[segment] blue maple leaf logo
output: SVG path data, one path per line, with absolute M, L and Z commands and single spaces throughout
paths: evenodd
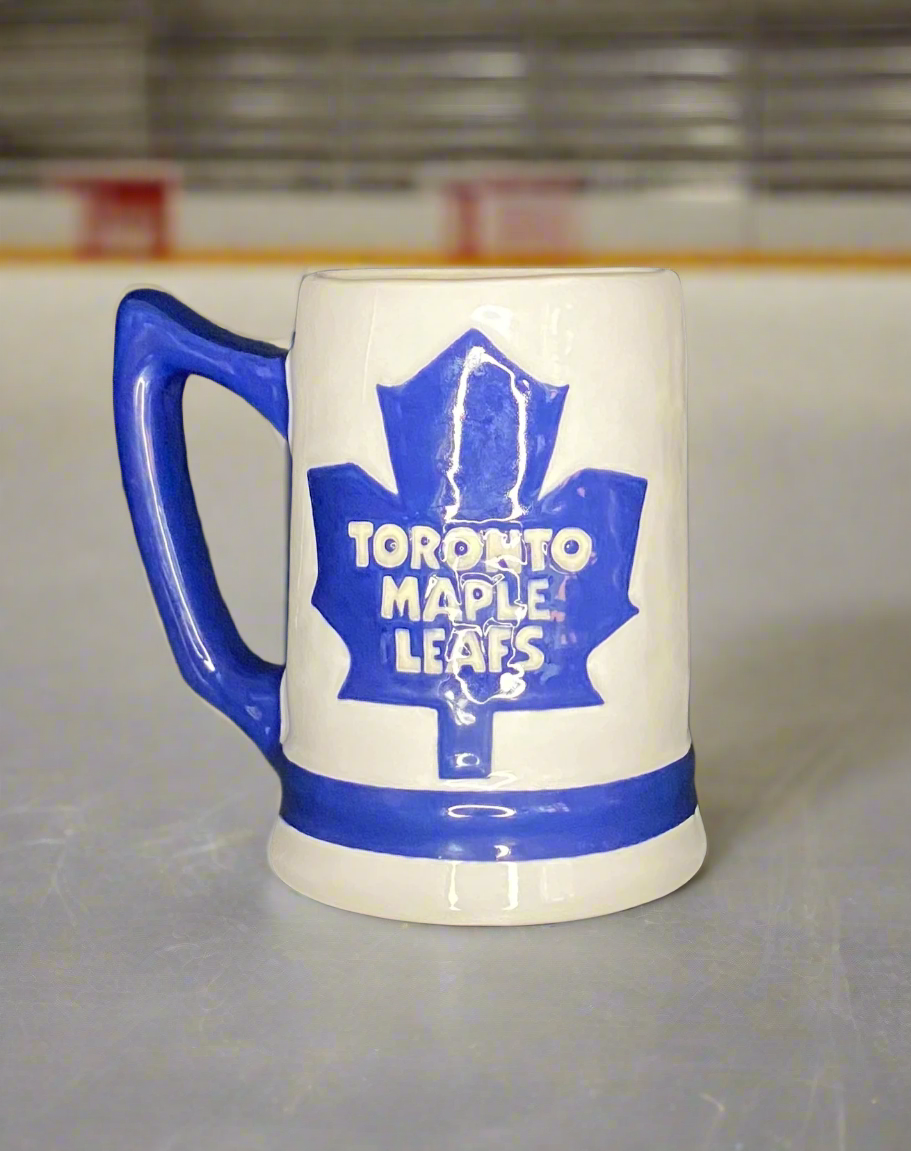
M 585 667 L 589 653 L 637 613 L 628 592 L 647 480 L 601 469 L 583 469 L 543 496 L 541 490 L 558 432 L 567 389 L 537 382 L 506 358 L 482 333 L 471 329 L 405 384 L 376 388 L 398 491 L 390 492 L 352 462 L 308 471 L 316 537 L 318 576 L 311 602 L 348 646 L 351 664 L 338 698 L 434 708 L 438 716 L 438 765 L 441 779 L 482 777 L 490 774 L 494 712 L 507 709 L 531 710 L 602 705 Z

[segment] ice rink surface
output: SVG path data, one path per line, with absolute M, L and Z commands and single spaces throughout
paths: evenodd
M 113 311 L 126 287 L 155 282 L 222 324 L 268 340 L 291 336 L 297 276 L 291 269 L 59 268 L 0 269 L 0 1009 L 0 1142 L 6 1151 L 552 1151 L 906 1151 L 911 1105 L 911 278 L 896 274 L 685 273 L 689 329 L 693 722 L 710 856 L 698 879 L 665 900 L 602 920 L 508 931 L 419 927 L 363 918 L 316 905 L 284 888 L 267 870 L 264 845 L 277 805 L 278 784 L 251 744 L 188 692 L 178 676 L 147 590 L 120 486 L 109 403 Z M 281 658 L 283 451 L 273 431 L 234 397 L 194 381 L 187 396 L 191 464 L 217 570 L 245 638 L 274 659 Z

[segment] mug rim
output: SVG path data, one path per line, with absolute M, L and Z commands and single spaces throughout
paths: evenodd
M 439 283 L 504 282 L 539 279 L 589 279 L 601 277 L 619 278 L 662 274 L 672 271 L 664 267 L 632 266 L 600 266 L 592 267 L 546 266 L 537 267 L 505 266 L 486 267 L 480 266 L 463 267 L 441 265 L 429 266 L 357 266 L 319 269 L 306 273 L 304 278 L 340 283 L 380 283 L 406 282 Z

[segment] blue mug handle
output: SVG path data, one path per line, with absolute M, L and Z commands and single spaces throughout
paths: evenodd
M 121 303 L 116 322 L 113 386 L 115 426 L 124 488 L 143 564 L 173 653 L 187 685 L 241 728 L 276 768 L 282 760 L 280 737 L 280 685 L 284 668 L 258 657 L 242 640 L 219 590 L 201 525 L 188 468 L 182 402 L 186 379 L 193 373 L 211 379 L 249 402 L 287 440 L 289 408 L 286 380 L 286 351 L 273 345 L 240 337 L 207 321 L 164 292 L 146 289 L 130 292 Z

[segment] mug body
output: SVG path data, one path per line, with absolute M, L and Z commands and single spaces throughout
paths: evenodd
M 662 896 L 692 877 L 704 858 L 705 838 L 695 796 L 689 722 L 685 343 L 678 277 L 661 270 L 439 270 L 324 271 L 303 278 L 288 372 L 292 482 L 287 665 L 281 691 L 282 810 L 270 843 L 270 865 L 286 883 L 319 900 L 348 909 L 410 920 L 462 924 L 536 923 L 584 917 L 625 908 Z

